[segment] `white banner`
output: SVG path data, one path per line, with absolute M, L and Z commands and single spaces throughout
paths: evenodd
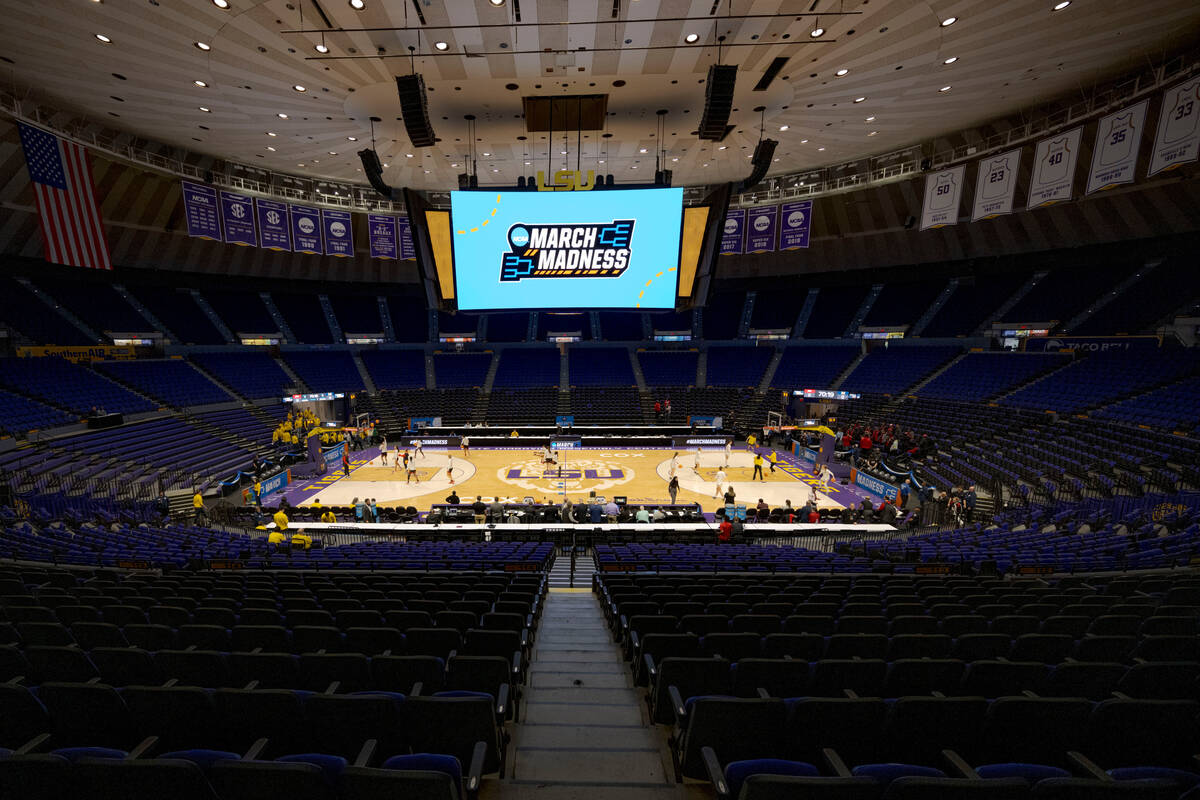
M 1196 160 L 1200 142 L 1200 76 L 1166 91 L 1164 95 L 1149 168 L 1148 176 Z
M 927 175 L 921 219 L 920 230 L 957 224 L 957 222 L 965 165 L 962 165 Z
M 1075 169 L 1082 132 L 1081 126 L 1039 142 L 1036 147 L 1028 201 L 1026 208 L 1030 209 L 1071 199 Z
M 1134 105 L 1104 117 L 1099 122 L 1086 191 L 1090 193 L 1134 181 L 1139 149 L 1149 100 L 1144 100 Z
M 978 163 L 972 221 L 991 218 L 1011 213 L 1012 209 L 1016 185 L 1016 178 L 1021 156 L 1021 147 L 992 157 L 981 159 Z

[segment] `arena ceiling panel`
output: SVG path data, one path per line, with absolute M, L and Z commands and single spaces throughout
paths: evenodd
M 884 153 L 1010 115 L 1091 87 L 1193 42 L 1200 28 L 1200 7 L 1192 0 L 1077 0 L 1056 11 L 1057 0 L 507 0 L 498 7 L 489 0 L 228 0 L 226 10 L 210 0 L 0 0 L 0 74 L 11 91 L 147 139 L 272 170 L 342 181 L 365 182 L 355 152 L 371 142 L 370 116 L 381 118 L 374 131 L 387 183 L 433 189 L 454 187 L 470 153 L 465 114 L 478 116 L 475 145 L 480 183 L 510 184 L 540 168 L 592 168 L 626 182 L 650 179 L 659 146 L 656 111 L 666 109 L 663 167 L 673 170 L 676 186 L 744 178 L 760 130 L 780 143 L 770 175 Z M 521 114 L 525 95 L 607 94 L 607 130 L 566 134 L 527 131 Z M 693 134 L 704 107 L 704 79 L 723 35 L 722 62 L 740 65 L 731 132 L 721 143 L 701 141 Z M 414 70 L 424 75 L 437 145 L 415 150 L 404 133 L 394 77 Z M 764 91 L 754 87 L 777 58 L 788 59 Z

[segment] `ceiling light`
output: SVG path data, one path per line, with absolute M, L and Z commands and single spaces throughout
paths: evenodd
M 806 144 L 810 140 L 806 139 L 802 139 L 800 142 L 802 144 Z
M 526 161 L 525 160 L 524 165 L 530 165 L 531 163 L 530 161 Z M 451 165 L 454 166 L 458 166 L 456 165 Z M 601 163 L 603 163 L 602 161 Z
M 695 33 L 690 33 L 685 36 L 685 41 L 688 43 L 694 43 L 699 40 L 699 35 Z
M 708 163 L 704 163 L 702 166 L 706 168 L 707 167 L 710 165 Z
M 643 153 L 643 154 L 647 152 L 647 148 L 640 148 L 639 151 L 639 153 Z
M 270 137 L 276 137 L 278 133 L 268 131 L 266 134 Z
M 1064 9 L 1071 4 L 1071 0 L 1062 0 L 1053 6 L 1053 11 L 1059 11 Z
M 850 71 L 846 68 L 841 68 L 836 71 L 835 74 L 838 77 L 844 76 Z
M 865 121 L 870 122 L 875 120 L 877 118 L 873 115 L 866 118 L 865 117 Z
M 407 158 L 412 158 L 414 157 L 413 154 L 409 153 L 406 153 L 405 156 Z M 488 155 L 486 152 L 484 155 Z
M 500 171 L 496 168 L 493 168 L 492 171 L 493 173 L 497 173 Z
M 230 5 L 228 0 L 212 0 L 213 4 L 217 7 L 221 9 L 228 9 Z
M 289 118 L 287 114 L 282 112 L 281 112 L 277 114 L 278 118 L 282 119 L 286 119 L 285 120 Z
M 357 137 L 353 136 L 348 136 L 347 139 L 349 141 L 357 141 Z
M 111 43 L 111 38 L 103 34 L 97 33 L 94 37 L 103 43 Z
M 329 52 L 330 48 L 323 43 L 319 43 L 314 46 L 314 48 L 318 53 L 325 54 Z
M 856 98 L 855 98 L 853 102 L 856 103 L 860 103 L 866 100 L 865 96 L 861 96 Z
M 209 85 L 205 81 L 201 80 L 195 80 L 193 84 L 201 88 L 205 88 Z
M 639 168 L 638 167 L 637 165 L 634 165 L 630 168 L 635 169 Z
M 947 58 L 943 61 L 943 65 L 949 65 L 955 63 L 958 59 L 957 55 Z
M 678 157 L 673 157 L 672 160 L 672 162 L 678 162 Z
M 305 167 L 305 164 L 303 163 L 298 163 L 297 167 Z
M 951 16 L 945 19 L 940 23 L 941 27 L 947 27 L 953 24 L 957 21 L 957 17 Z
M 827 148 L 823 147 L 820 147 L 819 146 L 818 151 L 823 151 Z
M 868 136 L 873 136 L 877 135 L 878 131 L 873 131 L 869 132 Z
M 718 150 L 722 150 L 722 151 L 727 149 L 727 146 L 723 145 L 722 145 L 718 147 Z
M 211 46 L 205 42 L 199 41 L 194 42 L 194 46 L 200 50 L 206 52 L 211 50 Z
M 491 153 L 489 152 L 484 152 L 481 154 L 485 157 L 487 157 L 491 156 Z M 408 156 L 411 157 L 411 156 L 412 155 Z
M 824 28 L 818 26 L 813 29 L 810 33 L 810 37 L 814 38 L 818 38 L 824 34 L 825 30 Z
M 564 150 L 559 152 L 562 155 L 567 155 L 568 153 L 568 151 Z M 486 153 L 485 155 L 487 155 Z
M 328 151 L 328 154 L 332 156 L 336 156 L 338 152 L 334 151 Z
M 424 170 L 424 174 L 430 174 L 430 170 Z
M 434 44 L 436 50 L 443 51 L 447 50 L 449 46 L 447 42 L 443 41 L 439 41 Z
M 292 87 L 295 91 L 303 93 L 307 91 L 303 85 L 296 84 Z
M 199 109 L 202 112 L 207 113 L 211 113 L 211 109 L 210 108 L 201 106 Z
M 489 0 L 490 4 L 495 7 L 500 7 L 505 4 L 505 0 Z
M 276 148 L 272 146 L 268 146 L 265 148 L 269 151 L 274 152 L 276 151 Z
M 779 128 L 780 131 L 786 131 L 788 130 L 790 126 L 785 124 L 786 125 L 781 125 Z
M 352 8 L 356 10 L 361 11 L 365 9 L 365 0 L 349 0 L 349 4 Z
M 945 92 L 949 91 L 952 87 L 949 85 L 939 88 L 939 92 Z
M 456 163 L 452 163 L 450 166 L 453 168 L 457 168 L 459 165 Z M 527 165 L 530 162 L 526 162 Z
M 599 165 L 600 164 L 604 164 L 605 162 L 605 160 L 601 159 L 602 160 L 598 160 Z
M 389 167 L 389 164 L 384 162 L 382 166 L 385 168 Z

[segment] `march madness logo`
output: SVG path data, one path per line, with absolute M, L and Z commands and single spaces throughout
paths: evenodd
M 631 254 L 630 246 L 635 220 L 615 220 L 609 223 L 577 225 L 530 225 L 518 223 L 509 228 L 508 238 L 512 251 L 504 254 L 502 259 L 501 282 L 517 281 L 527 278 L 586 277 L 618 278 L 628 267 Z
M 560 493 L 564 490 L 570 493 L 594 491 L 600 493 L 615 486 L 627 483 L 634 477 L 633 469 L 602 461 L 571 457 L 568 461 L 560 466 L 545 464 L 538 460 L 531 460 L 501 468 L 498 472 L 499 479 L 532 492 Z

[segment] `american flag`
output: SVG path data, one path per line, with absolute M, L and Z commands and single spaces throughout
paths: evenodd
M 86 149 L 40 129 L 20 123 L 20 135 L 30 176 L 33 182 L 41 217 L 46 259 L 54 263 L 100 269 L 112 269 L 111 262 Z

